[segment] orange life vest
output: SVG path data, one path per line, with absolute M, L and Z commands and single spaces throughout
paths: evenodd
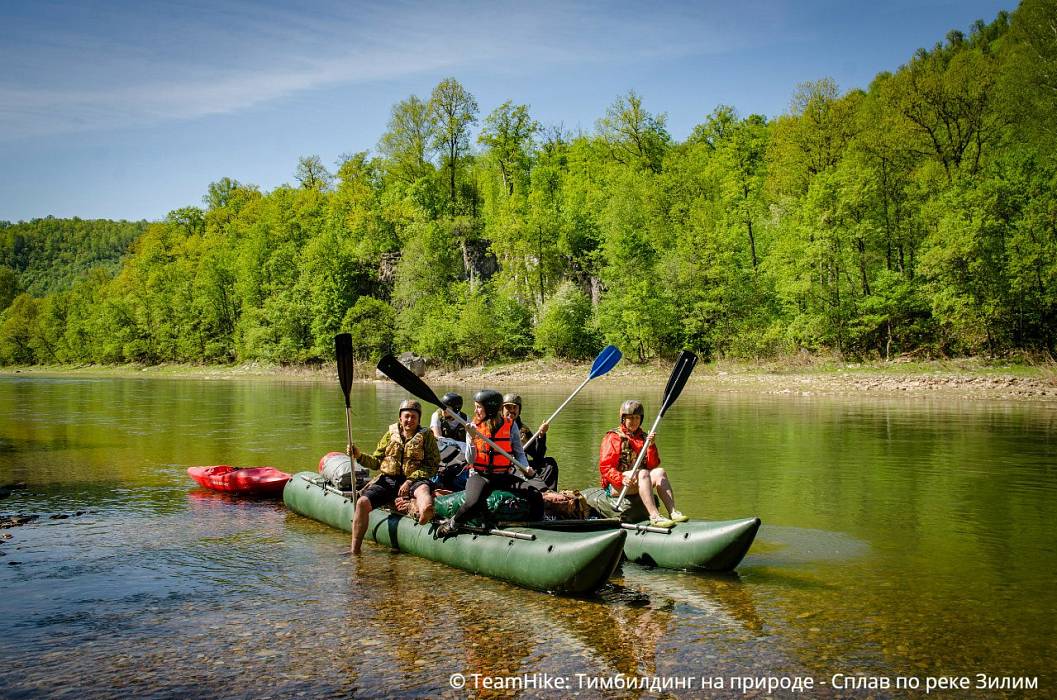
M 477 471 L 487 474 L 510 473 L 513 469 L 510 460 L 500 453 L 479 437 L 474 437 L 475 459 L 472 468 Z M 504 419 L 501 425 L 493 435 L 490 431 L 488 419 L 480 423 L 473 423 L 477 430 L 508 452 L 511 452 L 511 422 Z

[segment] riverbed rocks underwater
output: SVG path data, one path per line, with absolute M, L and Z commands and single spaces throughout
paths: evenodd
M 0 530 L 22 526 L 41 519 L 41 515 L 16 514 L 12 515 L 0 513 Z M 15 482 L 0 486 L 0 500 L 8 498 L 15 490 L 23 490 L 27 488 L 25 482 Z M 72 513 L 57 513 L 48 516 L 44 519 L 57 520 L 63 520 L 90 514 L 92 511 L 79 511 Z M 12 533 L 0 533 L 0 546 L 12 541 L 13 537 Z M 6 564 L 18 566 L 20 562 L 10 559 Z M 0 557 L 4 557 L 9 554 L 0 547 Z

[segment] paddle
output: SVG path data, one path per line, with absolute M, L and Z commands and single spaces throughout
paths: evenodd
M 436 393 L 417 376 L 406 367 L 392 354 L 382 357 L 377 366 L 380 371 L 411 394 L 426 402 L 441 408 L 446 414 L 468 430 L 472 427 L 465 421 L 458 414 L 442 403 Z M 526 466 L 519 463 L 513 456 L 487 437 L 481 435 L 482 439 L 494 449 L 507 458 L 516 469 L 527 478 Z
M 458 529 L 472 534 L 498 536 L 527 541 L 536 541 L 535 534 L 518 532 L 502 529 L 478 527 L 460 524 Z
M 593 363 L 588 376 L 554 412 L 545 422 L 549 424 L 565 407 L 591 380 L 607 373 L 622 359 L 622 352 L 614 345 L 609 345 L 598 354 Z M 538 430 L 524 445 L 526 451 L 539 435 Z
M 617 499 L 616 509 L 618 510 L 622 507 L 628 486 L 636 477 L 639 469 L 646 455 L 650 442 L 649 436 L 656 431 L 662 417 L 680 395 L 698 359 L 694 353 L 685 350 L 680 353 L 664 391 L 660 409 L 628 478 L 624 480 L 624 485 Z
M 353 378 L 354 365 L 351 334 L 347 333 L 335 335 L 335 347 L 339 381 L 344 395 L 345 403 L 348 449 L 352 471 L 351 485 L 353 502 L 356 502 L 356 462 L 352 458 L 351 447 L 352 443 L 350 391 Z
M 325 493 L 332 493 L 346 499 L 350 497 L 345 493 L 327 483 L 326 479 L 319 477 L 307 477 L 303 474 L 297 475 L 306 482 L 312 485 L 320 487 Z

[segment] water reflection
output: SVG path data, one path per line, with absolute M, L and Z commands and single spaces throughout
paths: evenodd
M 25 480 L 27 487 L 0 501 L 0 513 L 42 516 L 0 538 L 0 697 L 56 695 L 73 688 L 90 695 L 189 697 L 287 695 L 462 697 L 447 685 L 452 673 L 632 675 L 830 675 L 834 673 L 1040 675 L 1040 687 L 1053 688 L 1056 553 L 1052 514 L 1057 510 L 1056 413 L 1049 406 L 721 396 L 691 384 L 659 432 L 660 449 L 685 513 L 719 519 L 759 514 L 766 523 L 736 576 L 722 577 L 652 570 L 628 564 L 598 596 L 580 599 L 543 595 L 370 545 L 361 559 L 347 556 L 348 536 L 289 513 L 275 502 L 240 500 L 200 489 L 185 476 L 187 465 L 226 463 L 313 470 L 320 455 L 345 444 L 343 404 L 338 387 L 284 382 L 0 379 L 0 484 Z M 561 462 L 563 487 L 595 484 L 598 441 L 613 419 L 626 387 L 591 385 L 552 427 L 550 450 Z M 391 384 L 354 386 L 355 433 L 370 439 L 384 431 L 403 393 Z M 533 424 L 568 395 L 564 387 L 519 387 Z

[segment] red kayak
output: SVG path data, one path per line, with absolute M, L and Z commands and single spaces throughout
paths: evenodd
M 213 490 L 241 495 L 258 496 L 281 496 L 285 484 L 291 479 L 291 475 L 270 467 L 239 468 L 226 465 L 201 467 L 190 467 L 187 471 L 190 477 L 202 486 Z

